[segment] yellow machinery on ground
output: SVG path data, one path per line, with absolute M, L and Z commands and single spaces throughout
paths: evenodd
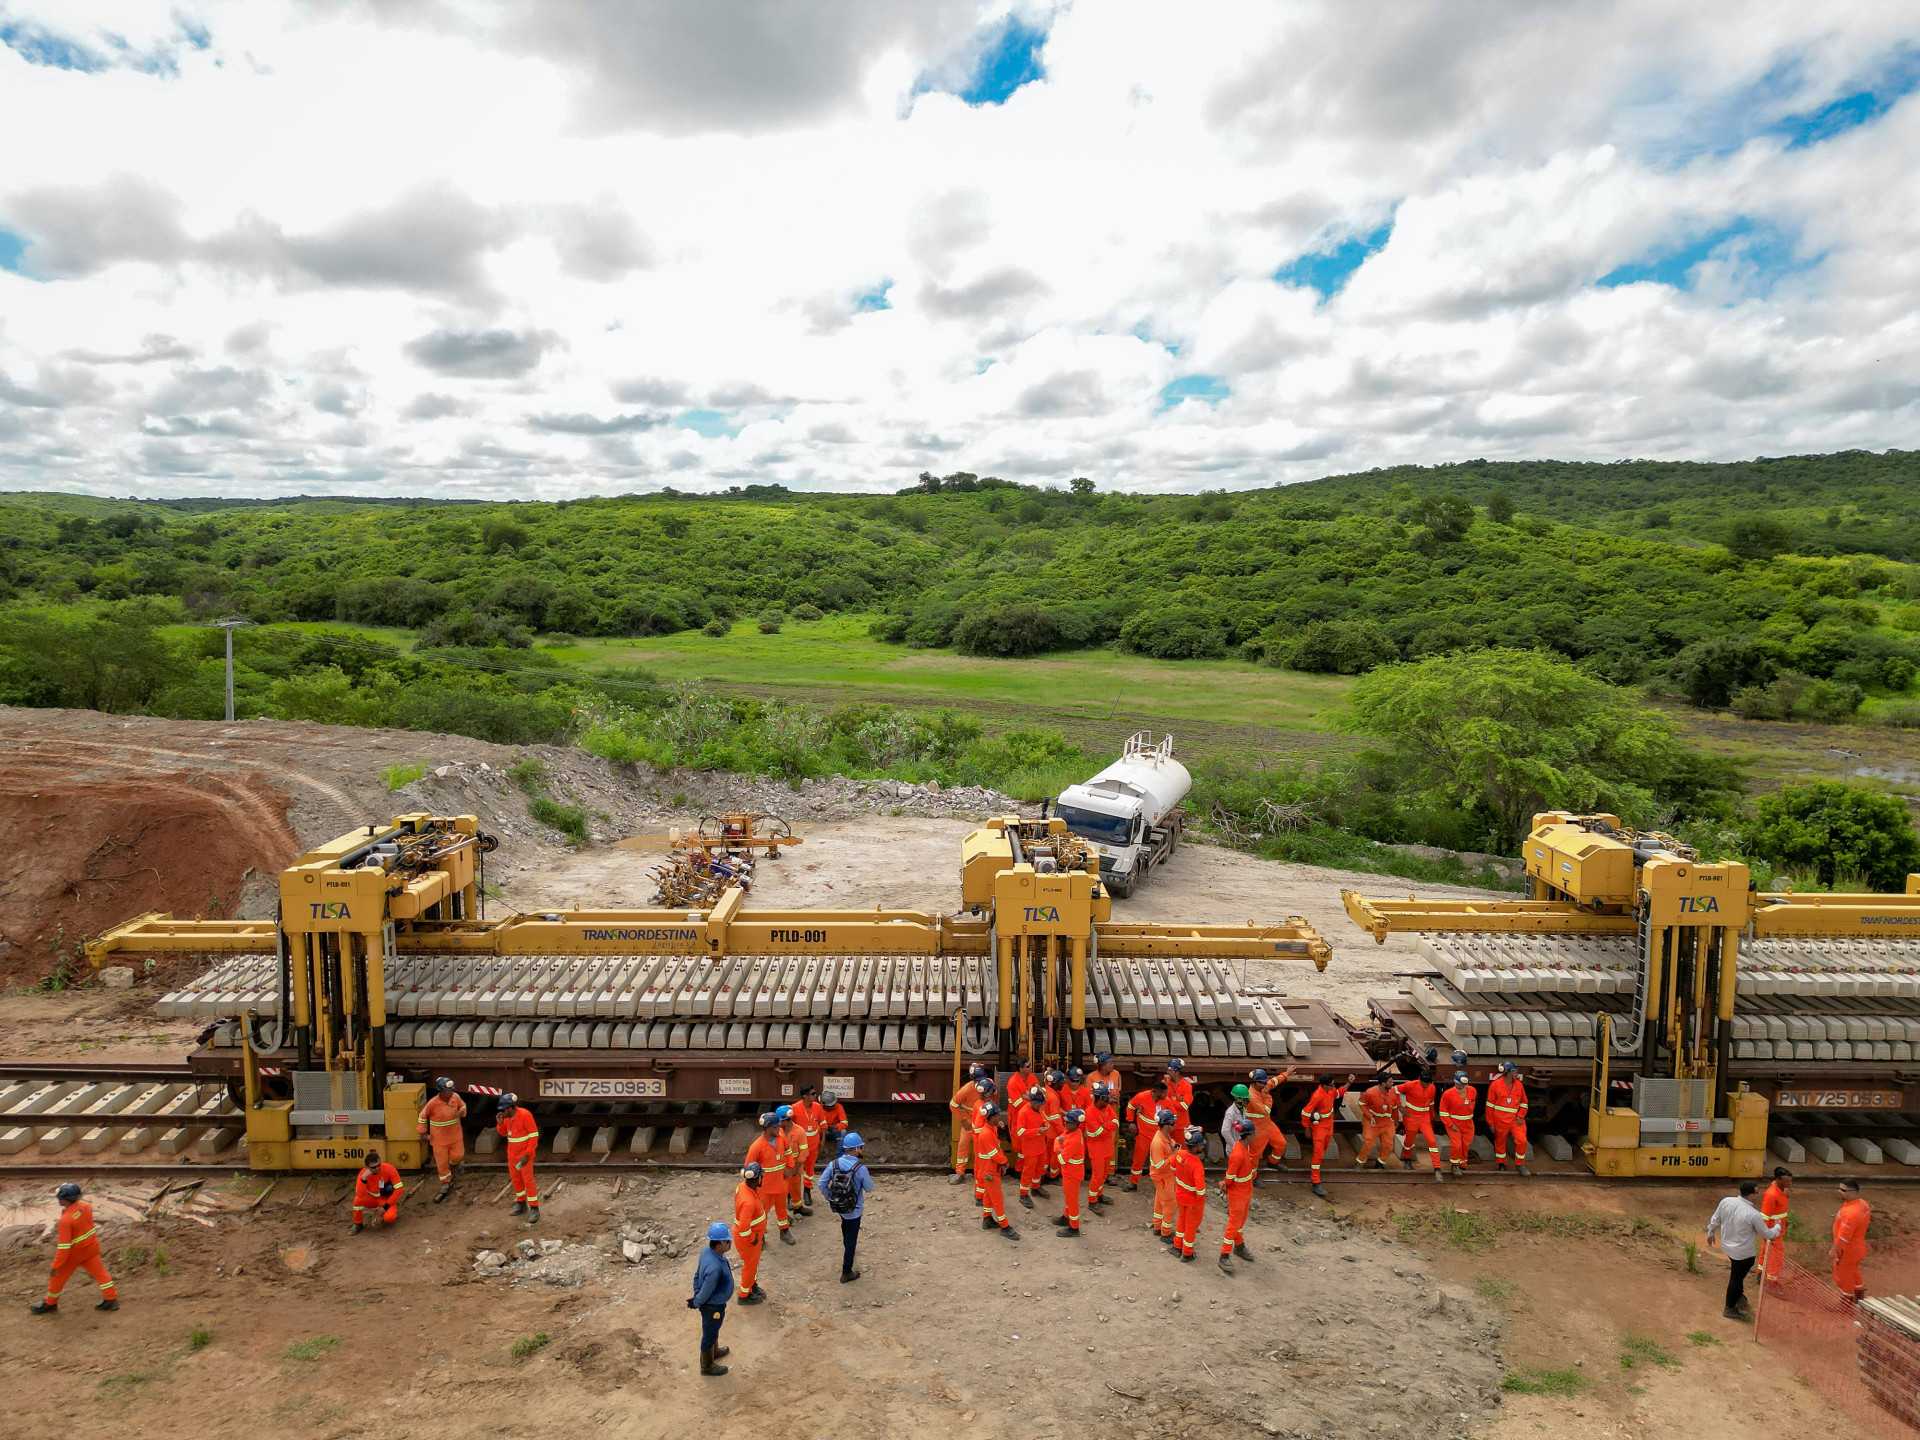
M 1591 1041 L 1526 1037 L 1500 1054 L 1592 1055 L 1585 1157 L 1597 1175 L 1758 1175 L 1768 1144 L 1769 1091 L 1796 1105 L 1819 1093 L 1900 1108 L 1905 1070 L 1882 1062 L 1910 1045 L 1886 1040 L 1891 1017 L 1920 999 L 1920 984 L 1896 978 L 1905 958 L 1885 953 L 1888 937 L 1920 936 L 1920 882 L 1904 896 L 1755 894 L 1744 864 L 1709 864 L 1668 835 L 1627 830 L 1615 816 L 1536 815 L 1523 856 L 1532 894 L 1526 900 L 1384 900 L 1342 892 L 1349 916 L 1383 942 L 1389 932 L 1421 932 L 1423 952 L 1442 961 L 1441 974 L 1415 987 L 1449 1006 L 1441 1038 L 1462 1043 L 1491 1014 L 1500 1035 L 1546 1011 L 1572 1035 L 1587 1021 Z M 1743 1008 L 1777 1023 L 1863 1039 L 1788 1040 L 1782 1063 L 1751 1064 L 1756 1042 L 1738 1039 Z M 1825 953 L 1788 956 L 1792 963 L 1742 976 L 1742 943 L 1820 938 Z M 1824 1071 L 1843 1081 L 1839 1089 L 1788 1088 Z M 1545 1077 L 1564 1067 L 1540 1059 L 1524 1067 Z M 1887 1077 L 1887 1089 L 1857 1089 L 1862 1075 Z M 1633 1104 L 1611 1102 L 1629 1075 Z M 1833 972 L 1824 981 L 1810 972 L 1824 964 Z
M 1308 1059 L 1343 1071 L 1367 1060 L 1330 1018 L 1308 1039 L 1319 1010 L 1276 1019 L 1264 996 L 1241 994 L 1227 960 L 1305 958 L 1324 971 L 1331 948 L 1300 918 L 1264 926 L 1114 924 L 1093 853 L 1059 821 L 994 820 L 964 842 L 961 910 L 949 916 L 902 910 L 747 910 L 737 887 L 706 908 L 538 913 L 481 918 L 479 858 L 495 846 L 472 818 L 416 814 L 347 835 L 305 854 L 281 875 L 280 921 L 182 921 L 151 914 L 114 928 L 87 947 L 93 964 L 140 952 L 226 956 L 179 1012 L 237 1023 L 250 1160 L 256 1169 L 353 1168 L 371 1148 L 403 1167 L 423 1163 L 415 1128 L 424 1085 L 389 1069 L 389 1041 L 416 1075 L 445 1074 L 537 1096 L 701 1100 L 788 1093 L 800 1073 L 871 1088 L 856 1097 L 943 1104 L 924 1078 L 977 1035 L 974 1054 L 1066 1065 L 1090 1055 L 1090 1027 L 1145 1065 L 1181 1053 L 1196 1077 L 1241 1078 L 1250 1057 L 1323 1046 Z M 225 1074 L 217 1044 L 195 1060 Z

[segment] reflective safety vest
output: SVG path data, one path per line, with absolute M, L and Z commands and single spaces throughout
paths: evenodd
M 537 1144 L 539 1134 L 537 1123 L 528 1108 L 521 1106 L 515 1109 L 511 1117 L 504 1117 L 497 1121 L 496 1130 L 506 1138 L 510 1150 L 516 1147 Z
M 1486 1109 L 1490 1124 L 1496 1115 L 1510 1121 L 1515 1118 L 1524 1118 L 1528 1110 L 1528 1103 L 1523 1081 L 1516 1079 L 1510 1082 L 1503 1077 L 1497 1077 L 1488 1084 L 1486 1096 Z
M 1084 1167 L 1086 1162 L 1086 1144 L 1084 1135 L 1075 1129 L 1063 1135 L 1060 1142 L 1059 1162 L 1064 1167 L 1069 1166 Z
M 972 1116 L 979 1101 L 979 1092 L 976 1084 L 970 1080 L 955 1091 L 949 1102 L 950 1110 L 964 1120 Z
M 1440 1113 L 1443 1120 L 1471 1125 L 1473 1119 L 1478 1093 L 1471 1085 L 1463 1090 L 1456 1086 L 1449 1086 L 1440 1101 Z
M 79 1199 L 62 1212 L 57 1228 L 57 1250 L 64 1251 L 93 1242 L 97 1233 L 93 1213 L 88 1202 Z
M 1204 1203 L 1205 1195 L 1205 1179 L 1203 1162 L 1197 1154 L 1184 1150 L 1173 1160 L 1174 1178 L 1178 1192 L 1184 1197 L 1192 1197 Z
M 1436 1089 L 1430 1082 L 1410 1081 L 1395 1087 L 1410 1120 L 1416 1117 L 1424 1117 L 1431 1113 Z
M 1128 1114 L 1143 1135 L 1149 1134 L 1157 1129 L 1157 1112 L 1161 1104 L 1153 1095 L 1150 1089 L 1137 1093 L 1128 1104 Z
M 1251 1186 L 1256 1169 L 1250 1148 L 1243 1141 L 1236 1143 L 1229 1157 L 1225 1179 L 1230 1194 L 1235 1186 Z
M 763 1172 L 763 1184 L 768 1180 L 784 1180 L 787 1158 L 783 1150 L 763 1135 L 750 1144 L 746 1157 L 746 1161 L 760 1164 Z
M 1156 1131 L 1150 1150 L 1150 1168 L 1155 1174 L 1167 1168 L 1175 1160 L 1175 1148 L 1170 1138 L 1162 1131 Z
M 1271 1119 L 1273 1104 L 1272 1090 L 1269 1085 L 1249 1085 L 1249 1097 L 1246 1103 L 1246 1113 L 1250 1121 L 1257 1121 Z
M 419 1111 L 420 1121 L 418 1133 L 425 1134 L 430 1126 L 435 1130 L 459 1126 L 467 1113 L 464 1101 L 457 1095 L 442 1096 L 436 1095 Z
M 986 1171 L 997 1174 L 1003 1158 L 999 1145 L 999 1133 L 996 1125 L 983 1124 L 975 1128 L 973 1142 L 973 1158 L 976 1174 Z
M 1393 1091 L 1376 1085 L 1363 1092 L 1360 1105 L 1366 1121 L 1374 1125 L 1389 1123 L 1394 1117 Z
M 1323 1085 L 1316 1088 L 1301 1116 L 1303 1125 L 1310 1126 L 1332 1122 L 1342 1090 Z
M 821 1127 L 822 1118 L 820 1108 L 815 1102 L 803 1101 L 795 1112 L 804 1121 L 803 1132 L 808 1142 L 817 1142 Z
M 1104 1143 L 1110 1146 L 1112 1140 L 1114 1116 L 1112 1110 L 1096 1102 L 1086 1113 L 1082 1131 L 1089 1146 L 1097 1148 Z
M 743 1180 L 736 1186 L 735 1199 L 736 1217 L 735 1238 L 737 1244 L 750 1245 L 764 1242 L 766 1210 L 758 1191 Z

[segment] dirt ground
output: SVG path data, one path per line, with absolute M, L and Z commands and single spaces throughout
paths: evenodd
M 613 1436 L 867 1435 L 1208 1437 L 1533 1436 L 1697 1440 L 1759 1415 L 1776 1434 L 1831 1429 L 1833 1415 L 1739 1324 L 1718 1317 L 1724 1262 L 1710 1256 L 1689 1276 L 1677 1238 L 1702 1226 L 1714 1192 L 1676 1187 L 1449 1190 L 1441 1204 L 1418 1185 L 1368 1189 L 1325 1206 L 1294 1190 L 1262 1190 L 1247 1235 L 1257 1259 L 1228 1277 L 1215 1268 L 1222 1206 L 1210 1199 L 1198 1261 L 1182 1265 L 1144 1230 L 1148 1192 L 1125 1194 L 1074 1243 L 1054 1239 L 1049 1206 L 1017 1214 L 1019 1244 L 980 1230 L 967 1191 L 935 1176 L 882 1175 L 863 1227 L 857 1283 L 838 1284 L 839 1229 L 823 1205 L 762 1262 L 766 1306 L 728 1309 L 729 1377 L 697 1375 L 697 1322 L 686 1309 L 697 1233 L 730 1210 L 732 1175 L 711 1172 L 637 1179 L 570 1178 L 532 1233 L 507 1216 L 498 1175 L 469 1175 L 444 1207 L 409 1198 L 397 1229 L 350 1238 L 342 1180 L 281 1179 L 256 1209 L 206 1225 L 185 1219 L 102 1227 L 124 1309 L 96 1315 L 91 1283 L 77 1280 L 55 1319 L 25 1313 L 45 1266 L 44 1247 L 18 1247 L 0 1259 L 0 1382 L 9 1384 L 9 1433 L 166 1437 L 530 1437 L 568 1428 Z M 471 1258 L 531 1234 L 567 1243 L 559 1256 L 481 1279 Z M 1572 1373 L 1569 1395 L 1501 1394 L 1508 1369 Z M 617 1248 L 620 1231 L 677 1237 L 681 1255 L 627 1264 Z M 1879 1192 L 1876 1223 L 1911 1224 L 1910 1201 Z M 1630 1340 L 1658 1348 L 1623 1369 Z M 1464 1224 L 1468 1248 L 1441 1238 Z

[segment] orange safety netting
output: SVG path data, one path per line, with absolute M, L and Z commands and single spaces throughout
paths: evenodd
M 1757 1313 L 1756 1336 L 1832 1403 L 1873 1432 L 1898 1440 L 1920 1438 L 1920 1345 L 1856 1309 L 1834 1285 L 1826 1242 L 1789 1242 L 1778 1280 L 1759 1294 L 1758 1271 L 1748 1287 Z M 1873 1243 L 1863 1269 L 1868 1297 L 1920 1296 L 1920 1237 Z

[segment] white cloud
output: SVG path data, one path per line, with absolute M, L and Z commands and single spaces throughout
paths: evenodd
M 544 496 L 748 482 L 889 491 L 929 468 L 1144 489 L 1263 484 L 1378 464 L 1485 456 L 1735 456 L 1849 446 L 1920 447 L 1920 206 L 1908 158 L 1920 147 L 1920 96 L 1895 97 L 1871 123 L 1797 147 L 1791 124 L 1877 77 L 1920 30 L 1908 8 L 1749 4 L 1740 24 L 1646 0 L 1557 9 L 1481 3 L 1166 6 L 994 0 L 493 5 L 238 2 L 183 6 L 15 0 L 21 43 L 0 50 L 0 123 L 37 143 L 10 151 L 1 186 L 0 484 L 119 494 L 357 492 Z M 1043 77 L 993 106 L 958 99 L 1010 11 L 1047 29 Z M 1392 218 L 1386 242 L 1344 277 L 1278 285 L 1279 268 L 1372 234 Z M 1744 225 L 1673 284 L 1596 282 Z M 1162 404 L 1169 382 L 1201 374 L 1218 380 L 1211 398 Z

